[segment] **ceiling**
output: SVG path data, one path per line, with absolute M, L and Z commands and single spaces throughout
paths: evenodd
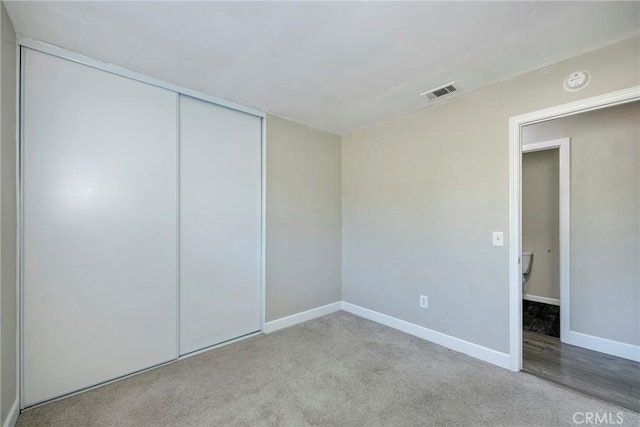
M 9 1 L 4 3 L 19 35 L 39 40 L 154 77 L 338 134 L 343 134 L 433 105 L 418 94 L 454 80 L 463 88 L 462 94 L 630 37 L 640 31 L 640 2 L 244 2 L 121 2 L 54 2 Z

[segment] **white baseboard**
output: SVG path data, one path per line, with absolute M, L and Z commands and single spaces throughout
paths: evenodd
M 559 299 L 544 297 L 531 294 L 523 294 L 523 299 L 526 300 L 536 302 L 559 306 L 561 304 L 560 303 Z
M 509 370 L 509 355 L 505 353 L 500 352 L 457 338 L 405 321 L 365 308 L 343 301 L 342 304 L 342 310 L 367 319 L 404 332 L 443 346 Z
M 268 322 L 265 325 L 265 333 L 269 333 L 313 319 L 327 315 L 341 310 L 343 302 L 339 301 L 330 304 L 312 309 Z
M 17 421 L 19 414 L 19 399 L 17 395 L 13 404 L 11 408 L 2 424 L 3 427 L 14 427 Z
M 633 345 L 581 333 L 573 331 L 570 331 L 570 337 L 567 343 L 576 346 L 627 359 L 637 362 L 640 362 L 640 346 Z

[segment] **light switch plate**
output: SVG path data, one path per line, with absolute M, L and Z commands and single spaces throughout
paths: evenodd
M 504 246 L 504 239 L 503 232 L 493 232 L 493 246 Z

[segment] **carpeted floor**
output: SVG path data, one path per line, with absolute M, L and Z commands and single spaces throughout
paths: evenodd
M 579 413 L 575 421 L 584 422 L 584 413 L 612 414 L 614 422 L 619 412 L 624 418 L 624 426 L 640 426 L 639 415 L 524 373 L 514 373 L 494 366 L 344 312 L 334 314 L 264 336 L 255 337 L 196 356 L 69 398 L 29 410 L 19 416 L 18 426 L 203 426 L 256 425 L 293 426 L 316 425 L 345 426 L 453 425 L 554 426 L 573 424 L 574 413 Z

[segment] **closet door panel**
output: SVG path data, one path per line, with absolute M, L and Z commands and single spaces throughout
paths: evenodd
M 177 355 L 177 95 L 172 92 L 32 50 L 24 49 L 23 125 L 24 277 L 23 281 L 24 327 L 24 389 L 26 406 L 174 359 Z
M 260 283 L 261 245 L 261 119 L 250 115 L 181 95 L 180 105 L 180 353 L 184 354 L 256 331 L 261 329 L 261 287 Z

